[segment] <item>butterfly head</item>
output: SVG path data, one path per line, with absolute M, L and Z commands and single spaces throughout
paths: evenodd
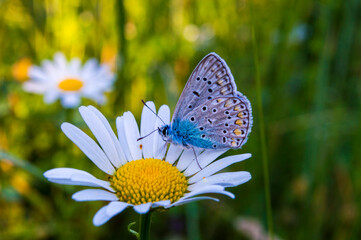
M 158 128 L 158 131 L 164 141 L 168 142 L 170 140 L 169 129 L 170 131 L 170 126 L 168 125 L 163 125 L 163 126 Z

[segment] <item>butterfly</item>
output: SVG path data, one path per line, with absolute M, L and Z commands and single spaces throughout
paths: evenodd
M 197 148 L 208 149 L 241 148 L 246 142 L 252 126 L 252 110 L 250 102 L 243 94 L 237 91 L 235 82 L 230 70 L 225 61 L 215 53 L 210 53 L 201 60 L 192 73 L 178 101 L 170 124 L 166 124 L 158 128 L 159 133 L 165 142 L 180 145 L 186 148 Z

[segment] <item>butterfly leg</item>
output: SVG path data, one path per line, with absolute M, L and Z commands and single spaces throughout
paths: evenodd
M 194 147 L 192 147 L 193 152 L 195 157 L 195 159 L 199 168 L 200 168 L 201 171 L 202 169 L 202 168 L 199 163 L 197 157 Z

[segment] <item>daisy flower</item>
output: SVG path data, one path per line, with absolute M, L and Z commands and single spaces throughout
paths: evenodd
M 99 104 L 103 104 L 105 100 L 104 92 L 111 90 L 113 83 L 115 79 L 113 74 L 107 65 L 99 65 L 95 59 L 90 59 L 82 66 L 80 59 L 74 58 L 68 62 L 63 53 L 55 53 L 53 61 L 46 60 L 42 62 L 42 66 L 31 66 L 28 73 L 30 80 L 23 85 L 24 89 L 29 92 L 43 94 L 45 103 L 51 103 L 59 99 L 60 99 L 63 106 L 67 108 L 73 108 L 79 106 L 82 97 L 86 97 L 95 101 Z
M 196 150 L 198 162 L 203 169 L 200 169 L 194 157 L 193 151 L 171 144 L 168 149 L 161 137 L 157 132 L 137 142 L 139 136 L 144 136 L 164 124 L 145 106 L 142 111 L 140 132 L 136 121 L 131 112 L 126 112 L 116 119 L 117 137 L 106 119 L 96 108 L 91 106 L 78 108 L 82 117 L 94 135 L 99 145 L 81 130 L 70 123 L 63 123 L 61 127 L 66 136 L 72 140 L 99 169 L 106 173 L 105 180 L 99 179 L 85 171 L 69 168 L 57 168 L 46 171 L 44 175 L 50 182 L 69 185 L 79 185 L 98 188 L 96 189 L 86 189 L 75 193 L 72 198 L 77 201 L 94 201 L 98 200 L 110 202 L 96 213 L 93 219 L 94 226 L 100 226 L 117 214 L 130 207 L 140 214 L 145 214 L 155 208 L 162 208 L 166 209 L 199 200 L 209 200 L 220 201 L 216 198 L 206 195 L 211 194 L 222 194 L 234 198 L 233 194 L 225 190 L 226 187 L 233 187 L 241 184 L 251 179 L 250 173 L 245 171 L 216 173 L 230 165 L 239 162 L 251 157 L 251 154 L 235 155 L 215 160 L 227 150 Z M 170 120 L 170 111 L 168 106 L 162 105 L 157 113 L 167 124 Z M 147 105 L 156 112 L 155 104 L 148 101 Z

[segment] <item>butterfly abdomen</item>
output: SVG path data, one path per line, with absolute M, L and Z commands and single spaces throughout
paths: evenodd
M 169 137 L 172 143 L 180 145 L 182 145 L 185 147 L 189 147 L 194 146 L 200 148 L 209 149 L 214 148 L 215 143 L 205 136 L 209 135 L 208 133 L 203 130 L 199 129 L 195 124 L 187 120 L 178 120 L 176 119 L 171 126 L 171 128 L 169 131 Z

